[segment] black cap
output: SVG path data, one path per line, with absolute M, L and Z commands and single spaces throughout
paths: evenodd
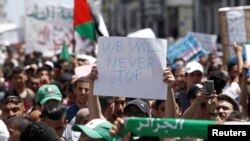
M 133 105 L 139 108 L 141 111 L 142 112 L 146 114 L 147 114 L 148 117 L 150 117 L 150 111 L 149 107 L 147 103 L 139 99 L 135 99 L 133 100 L 128 102 L 124 109 L 124 112 L 126 112 L 126 110 L 127 110 L 129 106 Z

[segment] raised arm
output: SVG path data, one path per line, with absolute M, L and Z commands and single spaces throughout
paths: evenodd
M 241 83 L 242 81 L 240 88 L 241 86 L 240 100 L 240 104 L 242 107 L 242 111 L 245 116 L 248 117 L 250 116 L 248 113 L 249 113 L 248 110 L 249 110 L 248 107 L 248 103 L 249 103 L 248 99 L 247 84 L 247 77 L 246 73 L 249 71 L 250 67 L 250 66 L 246 61 L 246 64 L 244 65 L 242 78 L 241 81 L 242 79 Z
M 172 73 L 170 68 L 166 68 L 164 71 L 164 75 L 163 73 L 164 78 L 164 82 L 168 84 L 167 91 L 167 95 L 165 105 L 165 118 L 177 118 L 176 115 L 176 109 L 175 107 L 176 103 L 174 94 L 173 85 L 173 84 L 175 80 L 174 75 Z
M 90 83 L 90 89 L 88 99 L 88 104 L 90 116 L 90 119 L 94 119 L 98 118 L 105 119 L 105 118 L 102 113 L 100 104 L 99 99 L 99 97 L 95 95 L 94 96 L 93 90 L 94 92 L 94 82 L 97 78 L 98 80 L 98 74 L 97 67 L 95 66 L 93 66 L 91 72 L 88 76 Z

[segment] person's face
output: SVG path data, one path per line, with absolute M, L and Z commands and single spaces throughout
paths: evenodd
M 58 120 L 52 120 L 47 118 L 43 118 L 41 121 L 47 125 L 53 128 L 56 132 L 59 137 L 61 137 L 66 126 L 67 122 L 65 118 L 62 118 Z
M 30 83 L 29 81 L 30 85 L 30 88 L 35 92 L 39 89 L 40 85 L 40 78 L 38 78 L 30 77 Z
M 161 102 L 161 104 L 159 106 L 157 110 L 159 118 L 163 118 L 165 115 L 165 102 Z
M 225 121 L 228 116 L 234 111 L 233 106 L 232 104 L 226 101 L 222 100 L 221 100 L 219 101 L 218 102 L 218 103 L 216 107 L 216 110 L 218 114 L 221 119 L 221 120 Z
M 76 101 L 77 103 L 82 104 L 86 104 L 88 99 L 89 89 L 89 83 L 79 83 L 79 81 L 76 85 L 75 89 Z
M 40 76 L 40 81 L 41 85 L 48 84 L 50 83 L 50 76 L 48 71 L 46 70 L 42 70 L 44 71 L 39 72 Z
M 7 126 L 10 136 L 8 141 L 19 141 L 20 134 L 21 134 L 14 124 L 7 124 Z
M 10 118 L 16 116 L 23 116 L 25 111 L 24 105 L 23 102 L 9 102 L 5 104 L 3 104 L 2 109 L 2 117 L 4 121 L 5 121 Z
M 132 105 L 130 106 L 125 110 L 127 111 L 124 111 L 125 118 L 126 117 L 146 117 L 146 114 L 141 111 L 137 106 Z
M 114 115 L 117 117 L 123 117 L 124 114 L 123 110 L 125 106 L 126 102 L 125 103 L 125 99 L 123 100 L 116 100 L 114 103 Z
M 183 89 L 185 88 L 185 68 L 183 67 L 184 68 L 180 68 L 176 69 L 175 74 L 174 74 L 176 79 L 178 88 Z
M 79 140 L 80 141 L 106 141 L 103 139 L 92 139 L 87 136 L 83 133 L 82 132 Z
M 26 82 L 27 78 L 28 77 L 24 74 L 23 73 L 19 74 L 14 74 L 12 78 L 12 82 L 14 87 L 16 88 L 21 87 L 23 87 Z
M 192 86 L 196 84 L 201 82 L 202 78 L 202 73 L 199 71 L 194 71 L 194 72 L 187 74 L 186 80 L 189 86 Z

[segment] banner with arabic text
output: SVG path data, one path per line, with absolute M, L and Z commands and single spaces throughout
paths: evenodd
M 73 29 L 73 7 L 74 1 L 72 0 L 26 0 L 25 5 L 26 10 L 25 21 L 26 46 L 26 53 L 30 53 L 34 51 L 42 52 L 44 56 L 50 57 L 60 53 L 64 40 L 68 46 L 72 46 L 72 41 L 74 32 Z

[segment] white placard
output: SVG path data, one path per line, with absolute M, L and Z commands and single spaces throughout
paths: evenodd
M 72 0 L 26 0 L 25 6 L 26 10 L 25 21 L 26 43 L 26 53 L 31 53 L 34 51 L 42 52 L 44 56 L 52 57 L 53 56 L 60 53 L 64 42 L 66 42 L 67 46 L 72 46 L 73 32 L 74 34 L 73 25 L 73 8 L 74 4 Z
M 230 45 L 233 45 L 235 41 L 239 43 L 246 43 L 247 41 L 246 27 L 245 22 L 245 17 L 244 10 L 242 9 L 234 9 L 236 10 L 231 10 L 226 13 L 227 19 L 228 31 L 229 41 Z
M 166 99 L 167 89 L 166 85 L 163 81 L 163 73 L 166 66 L 166 53 L 167 41 L 159 39 L 136 38 L 120 37 L 100 37 L 98 40 L 98 45 L 99 47 L 97 59 L 98 78 L 95 82 L 94 93 L 95 95 L 114 96 L 121 96 L 137 98 L 154 99 Z
M 250 62 L 250 44 L 245 44 L 244 47 L 246 56 L 246 60 L 249 64 Z

